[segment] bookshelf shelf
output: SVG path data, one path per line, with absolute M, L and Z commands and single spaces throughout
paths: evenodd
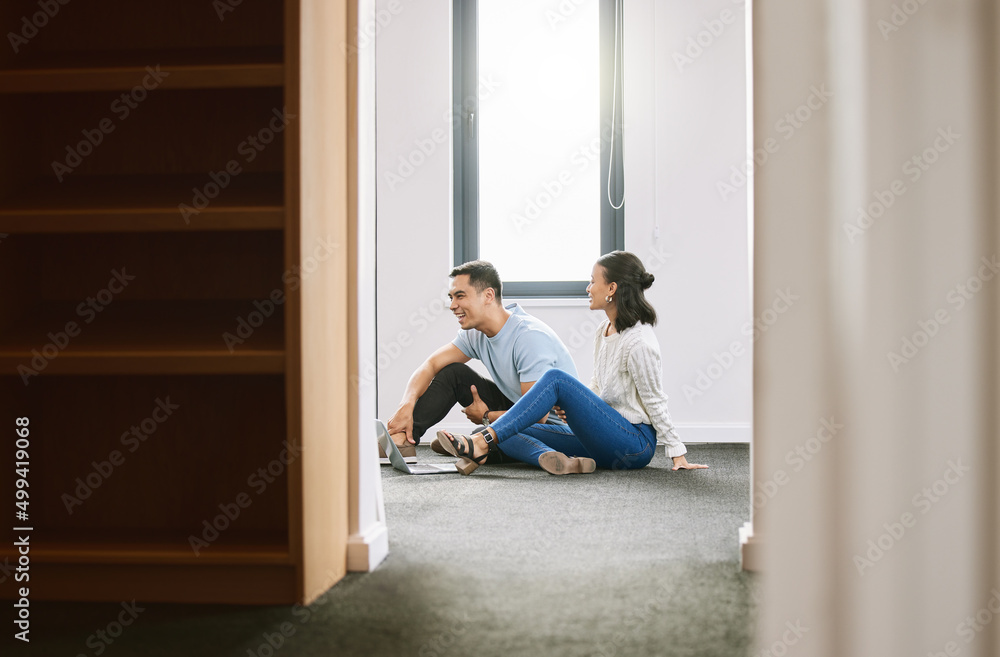
M 0 201 L 0 233 L 23 233 L 124 232 L 207 230 L 243 230 L 282 229 L 284 220 L 282 173 L 245 172 L 234 177 L 212 199 L 196 197 L 196 191 L 213 182 L 208 174 L 180 175 L 111 175 L 71 176 L 61 183 L 52 176 L 28 184 Z M 180 209 L 182 204 L 198 212 Z M 217 185 L 208 191 L 216 192 Z
M 156 86 L 165 89 L 184 89 L 246 87 L 281 87 L 285 78 L 281 47 L 250 48 L 126 51 L 69 52 L 47 53 L 17 62 L 20 68 L 0 69 L 0 94 L 131 90 L 138 85 Z

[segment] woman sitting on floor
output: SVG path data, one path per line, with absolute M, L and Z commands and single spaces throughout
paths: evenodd
M 708 468 L 704 465 L 688 463 L 685 457 L 686 449 L 674 430 L 667 408 L 667 398 L 662 389 L 659 345 L 652 328 L 656 321 L 656 313 L 643 294 L 655 280 L 635 254 L 616 250 L 601 257 L 594 266 L 588 292 L 591 310 L 603 309 L 607 316 L 595 335 L 594 372 L 589 388 L 572 376 L 558 369 L 549 370 L 505 413 L 482 432 L 468 436 L 437 432 L 447 450 L 461 459 L 457 465 L 461 474 L 470 474 L 487 457 L 490 443 L 496 441 L 503 453 L 556 474 L 590 473 L 597 467 L 612 469 L 637 469 L 645 466 L 653 459 L 658 435 L 666 441 L 666 454 L 673 459 L 673 470 Z M 569 426 L 536 423 L 556 405 Z

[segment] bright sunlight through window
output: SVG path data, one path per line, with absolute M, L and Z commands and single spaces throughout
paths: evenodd
M 530 0 L 479 0 L 479 78 L 499 80 L 497 88 L 480 99 L 478 120 L 480 256 L 494 263 L 504 281 L 560 281 L 588 279 L 592 263 L 601 255 L 599 23 L 599 0 L 579 2 L 572 14 L 557 22 L 545 13 L 548 4 Z

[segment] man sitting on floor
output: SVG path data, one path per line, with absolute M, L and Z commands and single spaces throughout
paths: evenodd
M 464 409 L 464 413 L 474 424 L 487 425 L 505 412 L 549 369 L 558 368 L 578 377 L 575 365 L 566 347 L 551 328 L 515 304 L 504 307 L 501 294 L 502 286 L 498 273 L 491 263 L 478 259 L 456 267 L 450 273 L 452 283 L 449 291 L 450 309 L 458 319 L 460 328 L 455 339 L 432 353 L 410 377 L 399 407 L 386 425 L 391 437 L 404 456 L 414 456 L 416 446 L 427 429 L 443 419 L 457 401 Z M 472 358 L 480 359 L 492 379 L 484 378 L 465 364 Z M 500 450 L 493 450 L 486 462 L 503 462 L 504 458 Z M 562 424 L 556 412 L 538 420 Z M 442 454 L 449 453 L 434 440 L 431 448 Z

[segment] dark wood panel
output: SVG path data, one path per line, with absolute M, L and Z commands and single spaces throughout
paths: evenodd
M 34 306 L 0 334 L 0 373 L 17 373 L 25 382 L 52 374 L 279 373 L 284 372 L 283 307 L 267 300 L 223 300 L 201 301 L 134 301 L 120 300 L 106 306 L 52 302 Z
M 0 243 L 0 258 L 5 248 L 19 251 L 23 264 L 0 288 L 0 296 L 20 290 L 34 301 L 67 301 L 76 305 L 106 289 L 119 272 L 133 278 L 105 306 L 121 300 L 169 300 L 268 299 L 274 291 L 283 288 L 282 248 L 284 239 L 281 231 L 242 231 L 238 232 L 164 233 L 114 233 L 61 235 L 13 234 Z
M 144 79 L 151 68 L 167 72 L 167 76 L 158 82 L 158 87 L 164 89 L 246 87 L 274 87 L 283 85 L 284 73 L 281 47 L 258 48 L 116 51 L 72 52 L 47 53 L 24 60 L 22 68 L 0 69 L 0 93 L 69 92 L 103 90 L 128 90 Z
M 287 466 L 281 460 L 294 461 L 285 449 L 284 381 L 282 376 L 150 376 L 38 377 L 25 386 L 18 377 L 0 376 L 0 423 L 13 428 L 16 416 L 30 418 L 30 492 L 29 521 L 38 533 L 55 532 L 59 542 L 92 541 L 95 533 L 110 529 L 129 548 L 169 535 L 182 548 L 190 534 L 211 538 L 202 522 L 236 532 L 256 531 L 287 532 Z M 13 499 L 11 467 L 0 469 L 0 488 L 8 499 Z M 234 515 L 233 503 L 240 509 L 235 521 L 214 521 L 226 508 Z
M 0 199 L 0 233 L 100 232 L 282 229 L 284 220 L 283 182 L 281 173 L 244 173 L 235 176 L 175 175 L 151 176 L 72 176 L 61 183 L 48 176 Z M 202 195 L 196 198 L 196 188 Z M 222 189 L 216 179 L 226 186 Z
M 31 600 L 100 601 L 120 603 L 124 600 L 140 602 L 243 604 L 249 605 L 290 604 L 295 603 L 295 568 L 290 566 L 194 565 L 182 566 L 48 564 L 32 571 Z M 14 594 L 14 587 L 3 587 L 0 592 L 7 595 Z
M 4 0 L 0 5 L 0 22 L 4 35 L 12 32 L 25 39 L 26 43 L 17 38 L 16 48 L 5 39 L 5 47 L 0 50 L 0 68 L 18 68 L 31 65 L 33 58 L 44 58 L 54 53 L 118 50 L 124 51 L 170 49 L 231 48 L 269 46 L 282 47 L 282 2 L 278 0 L 247 0 L 220 15 L 214 2 L 203 0 L 103 0 L 99 2 L 79 2 L 59 3 L 57 12 L 49 16 L 36 16 L 40 11 L 38 0 Z
M 197 174 L 202 178 L 201 186 L 211 182 L 210 173 L 233 168 L 237 176 L 253 172 L 280 172 L 283 168 L 285 128 L 297 118 L 282 114 L 284 105 L 280 88 L 250 88 L 173 90 L 157 88 L 142 92 L 94 91 L 76 93 L 8 95 L 2 97 L 7 123 L 0 125 L 0 134 L 19 148 L 5 156 L 15 157 L 23 178 L 43 178 L 62 183 L 84 175 Z M 190 191 L 174 203 L 191 202 Z M 30 141 L 19 140 L 16 133 L 30 133 Z
M 49 564 L 142 564 L 175 565 L 207 564 L 274 565 L 291 564 L 288 543 L 287 531 L 247 530 L 231 529 L 220 533 L 216 540 L 197 554 L 191 548 L 187 534 L 162 530 L 124 530 L 106 529 L 94 530 L 38 529 L 30 535 L 32 563 Z M 0 560 L 16 560 L 16 551 L 8 544 L 0 553 Z

